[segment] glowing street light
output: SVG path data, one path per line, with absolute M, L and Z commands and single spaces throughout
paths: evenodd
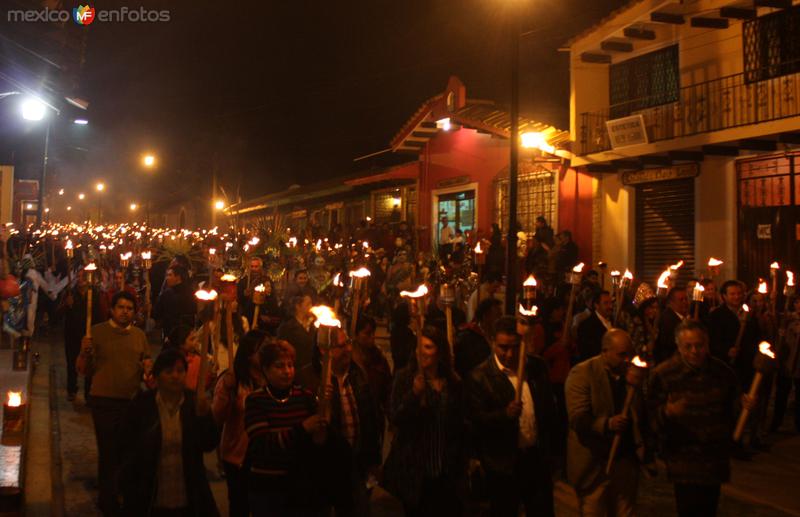
M 82 201 L 83 200 L 85 199 L 85 194 L 83 193 L 79 193 L 78 195 L 78 199 Z
M 59 196 L 63 196 L 65 192 L 65 191 L 62 187 L 60 190 L 59 188 L 58 194 Z
M 147 154 L 142 157 L 142 162 L 145 167 L 150 168 L 154 167 L 156 163 L 156 158 L 153 154 Z
M 220 200 L 216 200 L 214 204 L 214 208 L 219 211 L 223 210 L 225 208 L 225 204 L 224 201 Z
M 130 211 L 136 211 L 138 207 L 137 203 L 131 203 L 129 207 L 130 209 Z
M 46 108 L 45 104 L 38 100 L 33 98 L 28 98 L 23 101 L 21 105 L 22 116 L 25 120 L 34 121 L 39 121 L 43 119 L 46 112 Z
M 72 206 L 67 206 L 66 209 L 67 211 L 71 211 L 72 210 Z
M 105 186 L 104 183 L 100 182 L 96 184 L 96 187 L 95 187 L 98 192 L 102 192 L 105 190 Z

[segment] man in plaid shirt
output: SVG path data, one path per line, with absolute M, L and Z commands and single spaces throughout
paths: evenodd
M 326 393 L 330 400 L 330 418 L 329 431 L 339 435 L 348 443 L 352 454 L 354 470 L 354 481 L 353 494 L 355 501 L 355 515 L 369 515 L 369 495 L 366 484 L 369 476 L 376 473 L 382 462 L 381 438 L 379 434 L 378 410 L 376 400 L 370 390 L 366 374 L 352 359 L 352 344 L 344 332 L 339 330 L 330 351 L 332 372 L 331 381 Z M 298 376 L 298 381 L 307 388 L 313 390 L 319 385 L 321 365 L 317 359 L 310 366 L 303 369 Z

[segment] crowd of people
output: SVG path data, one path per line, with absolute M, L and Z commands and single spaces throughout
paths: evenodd
M 781 427 L 791 392 L 800 397 L 800 300 L 791 293 L 783 303 L 736 280 L 696 279 L 704 288 L 701 300 L 677 281 L 655 293 L 645 281 L 606 289 L 605 269 L 584 269 L 573 282 L 567 276 L 578 261 L 578 251 L 567 230 L 556 235 L 542 217 L 517 251 L 518 267 L 538 280 L 534 298 L 503 282 L 504 243 L 498 227 L 481 241 L 485 258 L 476 255 L 477 236 L 442 230 L 435 254 L 417 250 L 409 227 L 375 232 L 368 223 L 347 237 L 335 232 L 273 235 L 253 229 L 228 242 L 197 241 L 186 254 L 176 254 L 150 268 L 142 260 L 121 261 L 87 252 L 85 261 L 53 261 L 50 276 L 73 281 L 61 293 L 42 289 L 58 302 L 52 318 L 63 315 L 68 397 L 74 401 L 82 376 L 85 398 L 91 409 L 98 446 L 99 505 L 104 515 L 218 515 L 202 456 L 216 449 L 228 488 L 229 516 L 368 515 L 370 492 L 379 485 L 402 502 L 406 515 L 519 515 L 554 515 L 553 481 L 562 477 L 574 488 L 582 515 L 635 515 L 639 474 L 654 475 L 661 459 L 674 486 L 677 515 L 715 515 L 721 485 L 730 479 L 730 456 L 747 459 L 766 445 L 765 435 Z M 770 343 L 778 356 L 756 396 L 749 396 L 762 340 Z M 326 327 L 313 308 L 329 306 L 340 321 L 339 327 Z M 733 442 L 733 428 L 742 410 L 749 412 L 744 440 Z M 520 311 L 505 315 L 503 300 L 508 289 L 518 292 Z M 424 283 L 429 291 L 419 304 L 408 293 Z M 363 286 L 349 273 L 361 268 L 370 272 Z M 800 405 L 795 404 L 794 425 L 800 432 Z M 156 252 L 168 257 L 166 247 L 153 244 Z M 89 260 L 99 268 L 92 274 L 84 266 Z M 774 384 L 774 409 L 766 421 Z M 380 328 L 387 343 L 375 337 Z

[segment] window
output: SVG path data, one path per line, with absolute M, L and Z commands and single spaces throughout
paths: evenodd
M 534 229 L 536 216 L 544 216 L 548 222 L 552 224 L 555 211 L 555 188 L 556 174 L 540 166 L 520 162 L 519 167 L 517 218 L 519 223 L 525 231 L 530 232 Z M 495 180 L 495 200 L 494 221 L 505 231 L 508 227 L 508 194 L 509 182 L 506 169 L 505 177 Z
M 610 108 L 610 119 L 625 117 L 639 110 L 678 101 L 679 95 L 679 68 L 678 45 L 674 45 L 669 47 L 618 63 L 610 66 L 609 76 Z
M 790 9 L 783 10 L 752 20 L 746 21 L 743 25 L 743 57 L 746 82 L 753 82 L 800 72 L 800 39 L 797 35 L 800 31 L 800 4 Z

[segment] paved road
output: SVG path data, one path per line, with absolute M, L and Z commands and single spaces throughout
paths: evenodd
M 80 394 L 74 403 L 66 401 L 64 355 L 58 333 L 33 345 L 41 354 L 41 363 L 33 380 L 38 392 L 46 392 L 52 370 L 55 387 L 53 401 L 58 432 L 54 444 L 60 449 L 62 490 L 54 490 L 54 506 L 59 505 L 59 494 L 63 493 L 63 516 L 87 516 L 98 515 L 95 505 L 96 493 L 96 449 L 90 415 Z M 719 513 L 721 517 L 736 516 L 771 517 L 800 516 L 800 497 L 797 497 L 797 484 L 800 479 L 800 436 L 788 431 L 788 425 L 785 431 L 774 436 L 775 442 L 771 452 L 759 454 L 751 463 L 735 462 L 733 483 L 724 487 Z M 671 487 L 663 477 L 653 480 L 646 480 L 641 483 L 638 513 L 649 517 L 674 516 L 674 506 Z M 35 464 L 28 463 L 28 486 L 44 486 L 52 481 L 50 477 L 51 464 L 41 461 L 44 448 L 49 455 L 49 444 L 44 440 L 37 440 L 31 447 L 29 457 L 41 459 Z M 224 481 L 216 475 L 216 456 L 211 454 L 206 456 L 206 464 L 214 494 L 223 515 L 227 515 L 226 490 Z M 373 498 L 373 515 L 383 517 L 402 516 L 402 511 L 397 501 L 384 492 L 377 491 Z M 557 515 L 567 517 L 576 516 L 574 493 L 565 484 L 559 483 L 556 490 Z M 42 492 L 27 494 L 32 515 L 47 515 L 42 506 Z M 50 420 L 44 416 L 35 422 L 32 431 L 49 429 Z M 47 398 L 41 397 L 34 400 L 34 404 L 46 404 Z

